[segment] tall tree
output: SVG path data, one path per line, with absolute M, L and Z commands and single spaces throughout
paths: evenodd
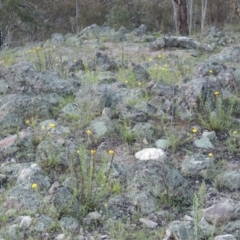
M 193 18 L 193 0 L 188 0 L 188 18 L 189 22 L 188 20 L 189 26 L 189 33 L 191 33 L 192 26 L 193 20 L 192 22 Z
M 187 0 L 174 0 L 175 8 L 176 6 L 177 16 L 177 20 L 178 30 L 181 36 L 182 35 L 189 35 L 188 21 L 187 6 Z
M 76 0 L 76 33 L 79 33 L 80 31 L 80 0 Z
M 201 19 L 201 32 L 205 31 L 204 30 L 204 27 L 206 15 L 207 8 L 208 0 L 202 0 L 202 4 Z
M 235 11 L 239 17 L 240 15 L 240 0 L 236 0 L 236 4 Z
M 175 0 L 171 0 L 173 5 L 173 16 L 175 27 L 176 33 L 178 30 L 178 25 L 177 14 L 177 10 L 176 5 L 174 1 Z

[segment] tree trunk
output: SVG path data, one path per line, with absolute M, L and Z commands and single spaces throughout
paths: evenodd
M 175 26 L 176 33 L 178 30 L 178 26 L 177 15 L 177 11 L 176 6 L 174 2 L 174 0 L 172 0 L 173 8 L 173 18 Z
M 204 26 L 206 15 L 207 6 L 208 0 L 202 0 L 202 9 L 201 24 L 201 32 L 205 31 L 204 30 Z
M 235 11 L 240 18 L 240 0 L 236 0 L 236 10 Z
M 189 26 L 189 33 L 191 33 L 193 16 L 193 0 L 188 0 L 188 12 Z
M 76 33 L 79 33 L 80 31 L 80 0 L 76 0 Z
M 186 0 L 174 0 L 174 2 L 176 6 L 177 10 L 178 28 L 180 35 L 189 35 L 188 22 L 187 8 L 187 4 Z

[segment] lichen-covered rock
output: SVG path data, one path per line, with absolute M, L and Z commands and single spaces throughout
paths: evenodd
M 42 215 L 36 219 L 36 222 L 34 228 L 35 231 L 44 233 L 47 228 L 49 228 L 49 227 L 53 222 L 54 224 L 54 219 L 53 219 L 50 217 L 46 215 Z
M 97 38 L 99 34 L 99 30 L 100 28 L 97 24 L 93 24 L 83 29 L 78 35 L 80 38 L 81 39 L 93 38 Z
M 240 61 L 240 47 L 238 46 L 230 46 L 225 48 L 219 53 L 211 57 L 210 56 L 210 60 L 214 61 L 223 62 L 221 63 L 228 62 L 239 63 Z
M 36 212 L 39 208 L 41 206 L 41 202 L 35 190 L 28 187 L 27 189 L 24 185 L 24 187 L 20 185 L 16 185 L 16 186 L 10 189 L 7 193 L 7 197 L 4 202 L 3 205 L 3 209 L 4 207 L 5 211 L 13 209 L 15 212 L 19 211 L 27 213 L 30 211 L 33 213 L 37 213 Z
M 23 125 L 23 121 L 22 117 L 21 117 L 14 113 L 11 113 L 2 111 L 1 113 L 0 111 L 0 127 L 2 131 L 8 131 L 5 133 L 11 134 L 15 133 L 17 129 L 20 129 Z
M 8 94 L 12 93 L 16 94 L 17 93 L 33 95 L 34 94 L 41 94 L 41 93 L 45 94 L 54 92 L 60 95 L 71 94 L 76 92 L 80 87 L 80 82 L 76 80 L 70 79 L 66 80 L 61 78 L 59 73 L 53 71 L 37 72 L 32 65 L 24 63 L 20 63 L 14 65 L 10 67 L 1 69 L 0 76 L 8 86 L 7 91 Z
M 200 139 L 196 139 L 194 142 L 194 145 L 198 148 L 213 149 L 214 147 L 208 137 L 201 137 Z
M 41 168 L 36 164 L 32 164 L 29 168 L 25 168 L 21 170 L 17 179 L 17 185 L 26 187 L 27 188 L 31 188 L 32 184 L 37 184 L 37 189 L 40 191 L 45 190 L 45 192 L 47 191 L 50 186 L 50 183 L 48 177 L 43 176 L 41 173 Z
M 137 36 L 144 36 L 146 34 L 147 28 L 145 24 L 141 24 L 137 30 Z
M 151 80 L 150 74 L 139 64 L 132 63 L 132 68 L 136 81 L 141 82 L 147 82 Z
M 68 231 L 73 232 L 77 230 L 79 226 L 78 220 L 76 218 L 70 217 L 62 217 L 59 222 L 61 227 L 63 231 Z
M 81 211 L 82 206 L 81 205 L 77 199 L 78 198 L 74 197 L 72 193 L 65 187 L 59 186 L 61 187 L 57 188 L 51 196 L 51 198 L 50 202 L 52 202 L 55 209 L 58 213 L 60 215 L 62 214 L 74 217 L 78 217 Z
M 43 118 L 50 118 L 52 115 L 51 110 L 53 106 L 52 104 L 42 98 L 42 96 L 34 96 L 22 95 L 18 94 L 20 95 L 11 95 L 13 96 L 8 95 L 2 99 L 2 102 L 0 106 L 0 112 L 4 112 L 14 114 L 23 119 L 34 117 L 42 119 Z
M 68 64 L 67 69 L 68 72 L 74 72 L 78 70 L 78 71 L 80 70 L 84 71 L 85 69 L 85 67 L 82 59 L 79 59 L 75 60 L 72 62 Z
M 181 203 L 186 205 L 191 203 L 192 195 L 192 190 L 189 185 L 188 181 L 176 170 L 171 168 L 164 164 L 158 161 L 142 161 L 137 163 L 128 171 L 127 176 L 127 192 L 129 193 L 129 197 L 137 206 L 141 207 L 141 211 L 147 212 L 148 213 L 154 210 L 157 206 L 155 205 L 156 199 L 161 197 L 165 194 L 174 201 Z M 150 203 L 151 207 L 148 207 Z M 147 207 L 145 206 L 147 203 Z
M 201 176 L 205 178 L 208 178 L 207 173 L 212 167 L 213 169 L 213 162 L 212 158 L 199 154 L 193 154 L 195 155 L 185 157 L 185 158 L 181 166 L 181 171 L 184 175 L 193 176 Z
M 51 39 L 51 43 L 54 44 L 58 44 L 63 43 L 65 39 L 63 35 L 64 34 L 58 33 L 53 33 Z
M 157 39 L 157 40 L 150 44 L 150 49 L 154 51 L 160 50 L 165 47 L 170 47 L 174 48 L 174 47 L 190 49 L 200 49 L 210 52 L 214 51 L 215 45 L 213 45 L 201 44 L 202 43 L 196 41 L 191 38 L 182 36 L 178 37 L 179 36 L 165 36 Z
M 195 239 L 193 225 L 191 222 L 179 221 L 173 221 L 168 227 L 166 231 L 166 234 L 163 240 L 173 240 L 171 239 L 178 240 L 191 240 Z
M 239 171 L 235 170 L 236 171 L 228 170 L 216 176 L 215 180 L 218 187 L 219 188 L 226 188 L 230 190 L 235 191 L 240 189 L 240 175 Z
M 117 64 L 113 61 L 110 60 L 107 55 L 101 52 L 97 52 L 93 60 L 88 63 L 88 67 L 92 70 L 107 71 L 117 70 Z
M 42 141 L 38 146 L 36 150 L 36 160 L 39 164 L 41 166 L 60 166 L 67 167 L 71 165 L 72 164 L 76 164 L 78 160 L 77 151 L 78 148 L 74 144 L 69 141 L 70 142 L 57 142 L 53 140 L 49 141 Z
M 148 140 L 152 140 L 154 139 L 154 135 L 155 131 L 153 127 L 150 123 L 137 123 L 131 130 L 132 133 L 136 136 L 136 140 L 140 141 L 144 139 L 144 138 Z
M 115 126 L 113 122 L 111 120 L 104 118 L 101 117 L 94 120 L 90 123 L 90 129 L 92 129 L 95 134 L 96 132 L 96 134 L 99 138 L 102 137 L 107 134 L 112 132 L 114 130 Z
M 224 231 L 226 233 L 230 233 L 234 235 L 235 237 L 239 237 L 240 229 L 240 220 L 237 220 L 233 221 L 227 222 L 229 223 L 225 226 Z

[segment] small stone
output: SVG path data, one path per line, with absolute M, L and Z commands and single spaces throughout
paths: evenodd
M 208 208 L 204 209 L 202 209 L 202 212 L 203 216 L 207 221 L 215 223 L 215 224 L 224 223 L 228 222 L 230 220 L 234 213 L 234 208 L 231 204 L 226 202 L 227 203 L 222 203 L 216 204 Z
M 110 120 L 112 117 L 112 113 L 110 108 L 105 107 L 102 112 L 102 117 L 106 118 Z
M 142 142 L 144 143 L 142 144 L 148 145 L 149 143 L 146 138 L 143 138 Z
M 194 141 L 194 145 L 199 148 L 204 148 L 208 149 L 211 148 L 213 149 L 214 147 L 210 141 L 208 137 L 203 137 Z
M 236 240 L 236 239 L 233 235 L 229 234 L 225 234 L 227 235 L 220 235 L 215 237 L 214 240 Z
M 156 160 L 162 162 L 166 159 L 166 155 L 164 151 L 162 149 L 152 148 L 146 148 L 142 150 L 137 152 L 135 155 L 135 159 L 136 158 L 139 160 L 143 161 L 152 160 Z
M 65 235 L 64 234 L 60 234 L 54 239 L 57 240 L 64 240 L 65 239 Z
M 193 221 L 194 220 L 191 216 L 185 215 L 183 218 L 184 221 Z
M 105 239 L 109 236 L 105 235 L 102 235 L 98 237 L 101 239 Z
M 214 131 L 208 132 L 210 131 L 204 131 L 202 135 L 202 137 L 206 137 L 210 140 L 214 140 L 216 137 L 216 133 Z
M 164 139 L 158 139 L 155 143 L 155 145 L 157 148 L 166 149 L 168 148 L 170 144 L 168 140 Z
M 143 218 L 140 218 L 139 221 L 144 224 L 149 228 L 153 229 L 154 228 L 158 225 L 156 222 Z
M 21 221 L 19 227 L 22 229 L 28 229 L 31 224 L 32 220 L 33 219 L 29 216 L 24 216 L 20 217 L 21 219 Z
M 55 190 L 61 186 L 62 185 L 58 182 L 54 182 L 50 188 L 48 192 L 50 195 L 55 193 Z
M 90 219 L 96 220 L 100 219 L 102 217 L 100 213 L 96 212 L 92 212 L 88 214 L 87 217 L 92 218 Z

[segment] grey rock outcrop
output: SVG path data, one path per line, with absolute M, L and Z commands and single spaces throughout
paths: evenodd
M 146 214 L 152 212 L 156 207 L 154 198 L 159 198 L 165 194 L 172 199 L 177 202 L 179 201 L 183 204 L 189 204 L 191 200 L 192 196 L 192 191 L 188 184 L 188 182 L 177 170 L 169 168 L 168 166 L 161 163 L 157 161 L 144 161 L 137 163 L 128 171 L 127 180 L 127 188 L 128 196 L 132 201 L 135 205 L 140 207 L 140 211 Z
M 192 38 L 180 36 L 181 37 L 173 36 L 166 36 L 159 38 L 150 44 L 150 49 L 154 51 L 161 50 L 161 49 L 166 47 L 167 48 L 171 47 L 172 48 L 177 47 L 177 48 L 196 49 L 200 49 L 206 51 L 212 52 L 214 50 L 215 46 L 213 44 L 213 46 L 205 44 L 201 44 L 201 43 L 194 40 Z
M 184 175 L 193 176 L 199 176 L 206 177 L 207 175 L 207 171 L 209 171 L 212 167 L 213 169 L 213 160 L 209 157 L 207 157 L 203 155 L 197 154 L 193 154 L 195 155 L 185 157 L 181 167 L 181 171 Z
M 228 170 L 216 176 L 215 180 L 218 187 L 219 188 L 224 188 L 228 189 L 232 191 L 236 191 L 240 189 L 240 175 L 239 171 L 235 170 L 235 171 Z
M 88 63 L 88 67 L 92 70 L 106 71 L 110 71 L 117 70 L 117 64 L 115 62 L 110 60 L 107 55 L 101 52 L 97 52 L 93 60 Z

